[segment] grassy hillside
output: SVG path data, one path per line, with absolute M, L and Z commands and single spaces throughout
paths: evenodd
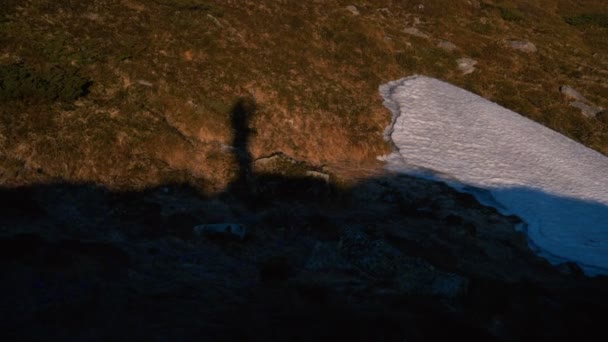
M 379 84 L 416 73 L 433 76 L 464 87 L 608 155 L 608 124 L 584 116 L 559 93 L 559 85 L 569 84 L 599 106 L 608 107 L 608 6 L 603 0 L 419 1 L 389 0 L 374 1 L 310 0 L 96 0 L 88 1 L 4 0 L 0 6 L 0 175 L 3 186 L 61 180 L 100 183 L 112 188 L 141 188 L 168 182 L 191 182 L 210 191 L 222 189 L 236 174 L 230 113 L 241 98 L 255 101 L 248 146 L 253 159 L 279 152 L 337 171 L 346 163 L 362 168 L 374 163 L 375 157 L 390 151 L 381 134 L 390 120 L 377 93 Z M 538 50 L 529 54 L 507 47 L 505 40 L 531 41 Z M 463 76 L 455 61 L 466 56 L 477 60 L 476 71 Z M 451 52 L 437 46 L 443 39 L 457 46 Z M 346 8 L 355 5 L 358 15 Z

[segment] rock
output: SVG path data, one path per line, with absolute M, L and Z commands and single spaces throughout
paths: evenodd
M 306 176 L 308 176 L 312 178 L 323 180 L 325 183 L 329 184 L 330 182 L 330 175 L 328 174 L 316 171 L 306 171 Z
M 598 114 L 602 112 L 603 108 L 597 106 L 588 100 L 581 94 L 572 87 L 567 85 L 562 85 L 559 89 L 562 94 L 568 99 L 573 100 L 569 104 L 574 107 L 580 109 L 582 114 L 588 117 L 597 117 Z
M 476 9 L 480 9 L 481 7 L 481 5 L 479 1 L 477 0 L 469 0 L 471 1 L 467 1 L 469 5 Z
M 210 237 L 235 238 L 240 240 L 244 240 L 246 233 L 246 229 L 243 225 L 239 224 L 229 223 L 222 223 L 218 224 L 206 224 L 198 225 L 193 228 L 193 231 L 196 236 L 205 237 Z
M 437 45 L 437 47 L 450 52 L 455 50 L 459 48 L 454 44 L 448 41 L 441 40 Z
M 456 61 L 458 65 L 458 68 L 462 71 L 463 75 L 466 75 L 471 73 L 475 71 L 476 70 L 475 66 L 478 62 L 470 58 L 461 58 Z
M 588 117 L 592 117 L 592 118 L 596 117 L 596 115 L 602 111 L 602 109 L 593 105 L 594 104 L 590 104 L 580 101 L 572 101 L 574 102 L 570 102 L 570 105 L 576 108 L 580 109 L 582 114 Z
M 513 40 L 509 40 L 505 42 L 510 48 L 527 53 L 533 53 L 537 52 L 537 50 L 536 46 L 532 43 L 528 41 Z
M 353 5 L 350 5 L 346 7 L 347 10 L 351 12 L 351 13 L 356 16 L 361 14 L 360 13 L 357 8 L 357 7 Z
M 254 161 L 253 166 L 254 172 L 261 173 L 275 174 L 290 177 L 299 177 L 323 180 L 325 183 L 329 184 L 330 176 L 329 174 L 322 172 L 320 167 L 316 167 L 305 162 L 294 159 L 282 153 L 276 153 L 268 157 L 259 158 Z
M 411 35 L 422 38 L 429 38 L 429 35 L 426 34 L 421 31 L 417 28 L 413 27 L 410 27 L 406 28 L 402 31 L 404 32 Z
M 132 10 L 134 10 L 138 12 L 144 11 L 146 8 L 147 7 L 143 4 L 135 0 L 122 0 L 121 3 L 126 7 Z
M 419 258 L 414 258 L 405 256 L 382 238 L 371 236 L 357 229 L 346 228 L 339 243 L 339 253 L 345 260 L 355 266 L 355 268 L 371 278 L 392 284 L 393 288 L 399 292 L 409 294 L 417 294 L 448 297 L 456 297 L 465 293 L 468 287 L 468 280 L 461 276 L 435 269 L 430 263 Z
M 299 174 L 304 174 L 306 168 L 304 164 L 284 154 L 279 152 L 271 155 L 267 157 L 263 157 L 255 160 L 253 164 L 254 171 L 259 172 L 277 173 L 282 175 L 286 175 L 289 173 L 295 172 Z
M 572 87 L 567 85 L 562 85 L 559 89 L 561 93 L 569 99 L 571 99 L 577 101 L 587 102 L 586 98 L 577 91 Z
M 384 278 L 390 277 L 395 274 L 398 268 L 399 260 L 401 253 L 382 239 L 373 239 L 365 233 L 353 228 L 346 228 L 340 240 L 339 245 L 340 255 L 357 267 L 361 271 L 369 276 Z
M 152 87 L 154 85 L 150 82 L 145 80 L 139 79 L 141 80 L 137 80 L 136 82 L 141 85 L 148 87 Z
M 389 9 L 389 8 L 384 7 L 386 8 L 381 8 L 377 9 L 377 12 L 381 13 L 383 15 L 390 16 L 392 14 L 390 10 Z

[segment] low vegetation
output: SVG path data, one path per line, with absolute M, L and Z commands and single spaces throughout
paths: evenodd
M 591 25 L 598 26 L 604 28 L 608 28 L 608 14 L 598 13 L 590 13 L 592 14 L 586 13 L 588 14 L 581 14 L 581 15 L 565 17 L 565 21 L 569 24 L 575 26 L 584 26 Z
M 344 171 L 346 163 L 357 170 L 377 167 L 376 157 L 391 150 L 381 135 L 390 118 L 377 93 L 379 84 L 413 74 L 423 74 L 443 79 L 501 104 L 608 155 L 608 126 L 602 121 L 583 117 L 559 94 L 559 85 L 569 84 L 600 106 L 608 107 L 608 49 L 605 2 L 598 0 L 522 1 L 518 0 L 452 1 L 325 1 L 123 0 L 69 1 L 7 0 L 0 7 L 0 98 L 0 155 L 4 156 L 0 181 L 6 185 L 62 179 L 75 182 L 97 182 L 112 187 L 150 187 L 169 180 L 187 181 L 219 192 L 235 175 L 236 161 L 231 149 L 233 134 L 229 113 L 240 97 L 253 98 L 258 109 L 250 124 L 248 147 L 253 159 L 281 152 L 293 158 Z M 530 55 L 507 47 L 503 42 L 511 39 L 528 40 L 539 48 Z M 476 72 L 462 76 L 455 60 L 466 57 L 477 60 Z M 444 39 L 458 47 L 448 52 L 437 46 Z M 346 9 L 349 4 L 358 7 L 358 16 Z M 421 34 L 406 33 L 404 28 L 416 28 Z
M 51 68 L 51 69 L 39 72 L 32 69 L 22 64 L 16 64 L 12 65 L 0 65 L 0 100 L 46 100 L 53 101 L 57 100 L 66 101 L 73 101 L 82 96 L 86 95 L 90 81 L 79 75 L 76 69 Z

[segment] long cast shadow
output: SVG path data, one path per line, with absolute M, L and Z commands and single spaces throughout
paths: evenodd
M 249 143 L 252 131 L 250 127 L 250 121 L 256 110 L 256 103 L 252 99 L 244 98 L 240 98 L 232 108 L 230 114 L 232 126 L 233 134 L 232 146 L 237 164 L 237 175 L 234 181 L 228 187 L 228 192 L 235 192 L 243 194 L 247 192 L 252 181 L 252 157 L 249 148 Z

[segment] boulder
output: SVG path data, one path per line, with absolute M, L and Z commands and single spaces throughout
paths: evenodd
M 382 239 L 372 238 L 367 234 L 355 228 L 347 228 L 344 231 L 339 243 L 339 249 L 340 255 L 355 266 L 366 275 L 376 278 L 385 278 L 393 276 L 397 270 L 401 253 Z
M 424 33 L 417 28 L 413 27 L 410 27 L 406 28 L 402 31 L 404 32 L 411 35 L 422 38 L 429 38 L 429 35 L 425 33 Z
M 576 108 L 580 109 L 582 114 L 588 117 L 594 118 L 599 113 L 603 110 L 602 109 L 594 105 L 587 102 L 587 103 L 580 101 L 572 101 L 574 102 L 570 102 L 570 105 Z
M 346 6 L 346 9 L 351 12 L 351 13 L 356 16 L 361 14 L 360 13 L 357 8 L 357 7 L 353 5 L 348 5 L 350 6 Z
M 586 98 L 572 87 L 567 85 L 562 85 L 559 89 L 562 94 L 567 98 L 575 101 L 579 101 L 586 102 Z
M 459 275 L 438 270 L 429 263 L 419 258 L 414 258 L 406 256 L 382 238 L 371 236 L 357 229 L 347 228 L 344 232 L 339 244 L 339 251 L 341 256 L 356 267 L 360 271 L 369 277 L 392 284 L 392 288 L 402 293 L 413 295 L 417 294 L 455 298 L 465 293 L 468 287 L 468 280 Z
M 322 172 L 314 171 L 306 171 L 306 176 L 313 178 L 322 180 L 326 183 L 329 184 L 330 182 L 330 175 Z
M 437 47 L 449 52 L 451 52 L 459 48 L 454 44 L 448 41 L 442 40 L 437 45 Z
M 596 117 L 602 112 L 603 108 L 598 107 L 593 103 L 588 100 L 581 94 L 572 87 L 567 85 L 564 85 L 559 88 L 560 91 L 567 99 L 572 100 L 569 104 L 574 107 L 579 109 L 584 116 L 591 117 Z
M 475 66 L 477 63 L 477 61 L 470 58 L 461 58 L 456 61 L 458 65 L 458 68 L 461 70 L 463 75 L 466 75 L 472 73 L 476 70 Z
M 536 48 L 535 44 L 532 43 L 528 41 L 514 40 L 509 40 L 505 43 L 511 48 L 522 52 L 529 53 L 533 53 L 537 52 L 537 48 Z

